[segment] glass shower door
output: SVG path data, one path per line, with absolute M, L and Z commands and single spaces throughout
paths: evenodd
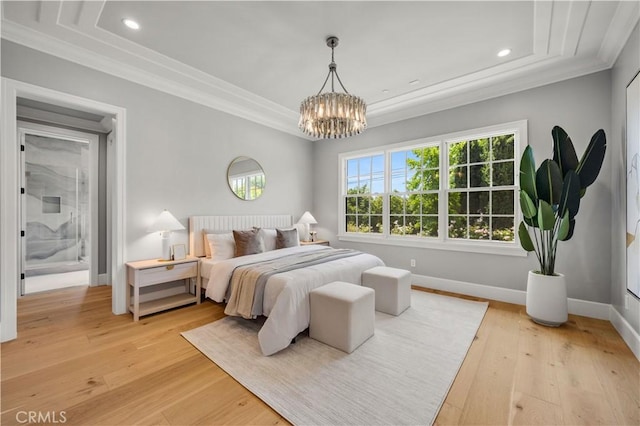
M 65 281 L 60 286 L 68 286 L 72 280 L 77 285 L 89 283 L 91 219 L 90 187 L 89 182 L 91 162 L 90 143 L 83 141 L 39 134 L 25 133 L 23 141 L 24 148 L 24 171 L 23 228 L 26 234 L 23 243 L 25 282 L 23 293 L 42 291 L 40 287 L 30 289 L 30 278 L 33 283 L 36 277 L 49 276 L 46 280 L 50 283 L 55 281 L 54 274 Z

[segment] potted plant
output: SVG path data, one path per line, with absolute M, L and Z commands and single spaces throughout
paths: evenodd
M 561 127 L 555 126 L 552 131 L 553 143 L 553 159 L 545 159 L 537 170 L 532 148 L 528 145 L 523 154 L 520 166 L 520 204 L 524 219 L 520 224 L 518 232 L 521 245 L 527 252 L 535 252 L 540 266 L 539 270 L 529 272 L 527 284 L 526 309 L 527 313 L 535 322 L 545 325 L 558 326 L 567 321 L 568 315 L 566 283 L 564 275 L 555 272 L 557 246 L 559 241 L 567 241 L 573 236 L 575 225 L 575 218 L 579 210 L 581 198 L 585 195 L 587 187 L 595 181 L 601 169 L 606 149 L 606 137 L 602 128 L 595 133 L 581 159 L 578 159 L 571 139 Z

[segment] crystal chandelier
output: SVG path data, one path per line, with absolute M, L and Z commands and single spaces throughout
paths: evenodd
M 359 134 L 367 127 L 366 116 L 366 104 L 364 100 L 348 93 L 341 81 L 336 70 L 337 66 L 334 60 L 334 49 L 338 44 L 339 40 L 336 36 L 331 36 L 325 41 L 332 51 L 328 74 L 323 85 L 318 93 L 303 100 L 300 107 L 299 128 L 307 135 L 318 138 L 342 138 Z M 336 78 L 345 93 L 335 93 L 334 88 L 334 82 Z M 322 93 L 328 81 L 331 76 L 331 92 Z

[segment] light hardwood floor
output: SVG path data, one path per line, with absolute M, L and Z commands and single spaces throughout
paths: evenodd
M 223 317 L 223 306 L 210 301 L 142 318 L 139 323 L 132 322 L 131 315 L 111 315 L 111 287 L 69 288 L 25 297 L 18 301 L 19 339 L 1 345 L 1 421 L 3 425 L 24 424 L 29 412 L 39 413 L 52 423 L 125 425 L 132 424 L 183 425 L 190 424 L 287 424 L 285 420 L 236 382 L 182 338 L 179 333 Z M 557 329 L 542 327 L 528 320 L 523 307 L 492 301 L 474 342 L 436 420 L 436 424 L 633 424 L 640 425 L 640 364 L 610 324 L 606 322 L 571 315 L 569 323 Z

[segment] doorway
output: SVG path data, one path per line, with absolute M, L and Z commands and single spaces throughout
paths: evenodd
M 105 103 L 2 77 L 0 81 L 0 176 L 0 263 L 0 342 L 17 339 L 17 300 L 19 296 L 21 257 L 20 227 L 21 223 L 20 193 L 21 183 L 20 157 L 21 153 L 18 138 L 18 99 L 25 99 L 104 116 L 103 124 L 109 136 L 106 144 L 107 178 L 107 251 L 106 261 L 107 275 L 105 283 L 112 283 L 112 310 L 115 315 L 127 313 L 126 296 L 125 242 L 126 136 L 126 109 Z
M 21 295 L 79 285 L 96 285 L 98 281 L 97 219 L 98 215 L 98 135 L 53 126 L 20 121 L 18 125 L 18 137 L 21 145 L 22 187 L 21 218 L 24 235 L 22 242 L 22 265 L 23 277 L 20 288 Z

